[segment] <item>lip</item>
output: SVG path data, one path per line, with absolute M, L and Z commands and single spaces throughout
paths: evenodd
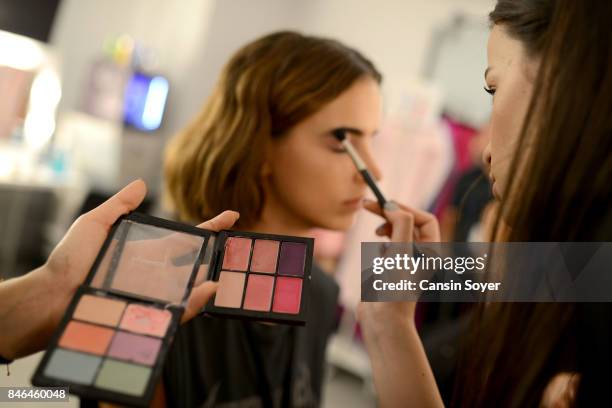
M 356 198 L 348 200 L 343 201 L 343 206 L 353 209 L 358 209 L 362 207 L 362 204 L 364 197 L 362 196 Z
M 491 186 L 491 192 L 495 199 L 500 200 L 501 196 L 499 195 L 497 190 L 496 187 L 496 183 L 494 179 L 493 180 Z

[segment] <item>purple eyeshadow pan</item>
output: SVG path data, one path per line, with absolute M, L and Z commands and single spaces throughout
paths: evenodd
M 303 276 L 304 274 L 304 267 L 306 252 L 306 244 L 295 242 L 283 242 L 281 245 L 279 263 L 278 273 L 282 275 Z

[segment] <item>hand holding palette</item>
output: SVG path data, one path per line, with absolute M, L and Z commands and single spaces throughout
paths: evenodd
M 215 315 L 272 321 L 281 323 L 304 324 L 309 285 L 313 239 L 229 231 L 214 232 L 135 213 L 123 217 L 115 224 L 103 246 L 85 282 L 77 291 L 32 380 L 36 386 L 68 386 L 71 393 L 95 399 L 133 406 L 148 406 L 160 377 L 164 360 L 179 324 L 192 288 L 207 278 L 219 281 L 218 293 L 203 311 Z

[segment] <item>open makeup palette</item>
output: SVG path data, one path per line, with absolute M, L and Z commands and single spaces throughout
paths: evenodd
M 177 330 L 192 288 L 207 279 L 219 282 L 217 293 L 201 312 L 215 316 L 248 319 L 287 324 L 304 325 L 309 295 L 313 240 L 308 238 L 230 231 L 215 232 L 136 213 L 132 213 L 121 218 L 112 228 L 85 282 L 77 291 L 32 380 L 36 386 L 68 386 L 71 393 L 94 399 L 134 406 L 148 406 L 160 377 L 167 352 Z

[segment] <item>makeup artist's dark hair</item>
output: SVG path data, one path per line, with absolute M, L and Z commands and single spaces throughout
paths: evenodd
M 267 147 L 272 138 L 282 137 L 294 126 L 315 113 L 346 90 L 357 80 L 363 77 L 370 77 L 380 84 L 382 77 L 371 62 L 357 51 L 334 40 L 285 31 L 270 34 L 246 45 L 233 56 L 223 70 L 216 87 L 196 119 L 170 142 L 165 157 L 165 179 L 169 201 L 181 219 L 192 221 L 207 219 L 228 208 L 241 212 L 239 226 L 251 226 L 260 216 L 265 200 L 261 173 Z
M 507 222 L 510 228 L 496 228 L 496 241 L 612 241 L 612 68 L 612 2 L 593 0 L 499 0 L 490 16 L 491 22 L 522 43 L 529 56 L 539 58 L 541 62 L 534 86 L 534 94 L 523 128 L 510 173 L 518 175 L 509 180 L 498 216 Z M 498 303 L 480 307 L 460 367 L 456 385 L 455 402 L 461 407 L 538 407 L 544 390 L 554 375 L 562 371 L 577 372 L 580 376 L 574 406 L 597 406 L 609 400 L 608 374 L 611 368 L 612 329 L 610 304 L 588 303 Z

